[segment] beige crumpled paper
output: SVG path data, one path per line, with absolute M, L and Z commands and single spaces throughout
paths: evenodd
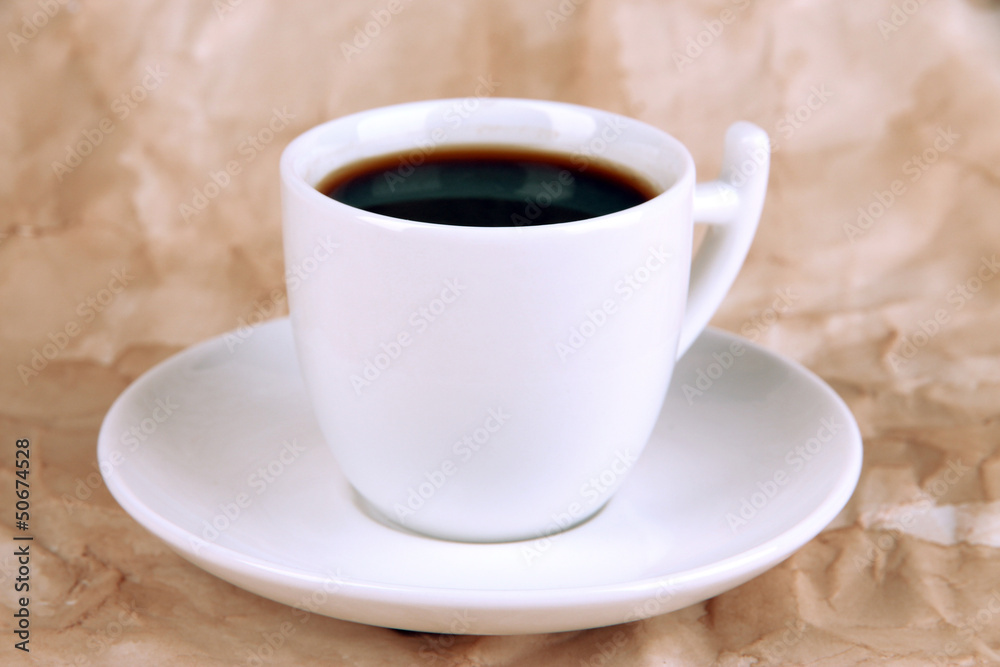
M 5 547 L 0 563 L 4 664 L 76 665 L 697 665 L 994 664 L 1000 661 L 1000 286 L 996 261 L 1000 248 L 1000 10 L 991 2 L 896 0 L 860 3 L 723 0 L 682 3 L 598 0 L 437 3 L 384 1 L 276 4 L 247 0 L 112 3 L 93 0 L 21 0 L 1 6 L 0 217 L 0 411 L 2 538 L 13 544 L 13 440 L 31 438 L 33 530 L 31 654 L 13 650 L 14 560 Z M 281 148 L 296 134 L 330 117 L 399 101 L 480 94 L 573 101 L 629 114 L 669 130 L 690 146 L 705 180 L 717 171 L 725 126 L 741 117 L 762 125 L 774 138 L 772 181 L 758 239 L 715 323 L 800 361 L 831 383 L 856 414 L 865 437 L 865 463 L 858 491 L 833 525 L 780 566 L 737 589 L 681 611 L 626 625 L 573 633 L 515 637 L 457 637 L 399 633 L 311 615 L 262 660 L 263 647 L 291 610 L 224 583 L 176 556 L 123 512 L 105 490 L 95 466 L 96 429 L 115 396 L 154 362 L 214 334 L 285 313 L 276 165 Z

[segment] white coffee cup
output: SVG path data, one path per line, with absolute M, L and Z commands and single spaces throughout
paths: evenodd
M 693 160 L 682 143 L 651 125 L 600 110 L 546 101 L 509 99 L 429 100 L 371 110 L 327 122 L 300 135 L 284 151 L 281 162 L 285 254 L 292 325 L 301 369 L 319 425 L 344 475 L 379 518 L 425 535 L 461 541 L 501 541 L 538 538 L 575 525 L 594 515 L 613 495 L 639 457 L 657 419 L 676 360 L 700 334 L 731 285 L 751 244 L 763 205 L 769 165 L 769 139 L 760 128 L 742 121 L 727 131 L 722 177 L 696 186 Z M 662 193 L 645 203 L 602 217 L 549 225 L 482 228 L 402 220 L 360 210 L 327 197 L 315 188 L 329 173 L 372 156 L 402 153 L 400 175 L 441 147 L 473 144 L 517 146 L 571 155 L 572 163 L 583 168 L 598 159 L 640 176 Z M 712 225 L 692 263 L 693 220 Z

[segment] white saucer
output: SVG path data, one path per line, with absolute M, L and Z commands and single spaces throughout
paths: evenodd
M 679 609 L 731 589 L 782 561 L 823 529 L 845 505 L 857 482 L 861 463 L 861 438 L 853 417 L 838 396 L 816 376 L 791 361 L 725 333 L 707 330 L 678 365 L 654 436 L 623 488 L 596 518 L 570 531 L 535 541 L 498 544 L 453 543 L 402 532 L 369 517 L 341 475 L 314 422 L 299 375 L 288 320 L 261 325 L 246 338 L 230 333 L 188 349 L 150 370 L 125 391 L 108 412 L 99 436 L 98 457 L 109 490 L 128 513 L 192 563 L 238 586 L 277 601 L 341 619 L 408 630 L 477 634 L 511 634 L 553 632 L 616 624 Z M 742 356 L 726 357 L 735 342 L 743 344 Z

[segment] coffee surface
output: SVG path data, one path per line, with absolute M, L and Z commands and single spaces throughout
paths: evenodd
M 441 148 L 427 154 L 417 152 L 382 156 L 358 162 L 327 176 L 316 188 L 335 200 L 371 212 L 408 220 L 460 226 L 497 227 L 540 225 L 575 221 L 613 213 L 645 202 L 658 194 L 652 186 L 627 171 L 578 156 L 536 152 L 514 147 L 470 146 Z

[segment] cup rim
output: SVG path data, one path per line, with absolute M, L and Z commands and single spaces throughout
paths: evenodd
M 634 206 L 606 214 L 573 221 L 540 225 L 485 227 L 442 224 L 389 216 L 365 210 L 328 197 L 311 184 L 301 172 L 298 161 L 317 145 L 321 145 L 319 139 L 337 125 L 351 126 L 364 118 L 408 110 L 417 110 L 464 103 L 469 98 L 447 98 L 422 100 L 375 107 L 330 119 L 312 127 L 298 135 L 283 149 L 279 164 L 280 177 L 283 187 L 317 205 L 327 207 L 334 211 L 364 216 L 366 222 L 397 228 L 448 230 L 453 233 L 493 234 L 516 233 L 531 233 L 538 234 L 566 228 L 609 224 L 627 214 L 641 213 L 676 196 L 681 187 L 688 183 L 693 187 L 695 168 L 693 158 L 684 144 L 664 130 L 643 121 L 606 110 L 576 104 L 533 98 L 486 97 L 479 99 L 480 103 L 491 105 L 513 105 L 558 108 L 608 120 L 617 119 L 655 134 L 679 157 L 683 166 L 681 174 L 664 190 L 648 200 Z M 461 146 L 467 142 L 451 142 L 444 140 L 439 145 Z

